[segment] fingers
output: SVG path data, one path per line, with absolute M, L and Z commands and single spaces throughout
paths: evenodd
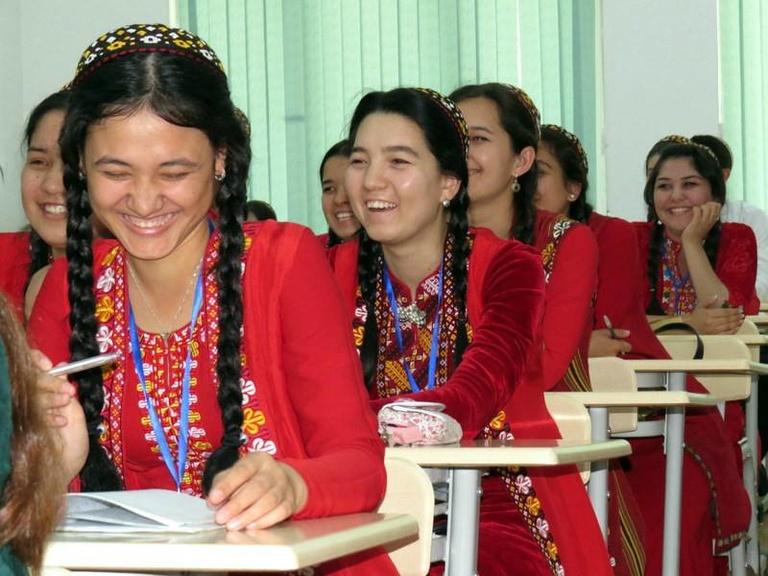
M 231 530 L 238 530 L 244 528 L 265 528 L 290 517 L 297 509 L 296 493 L 291 479 L 282 466 L 266 453 L 252 453 L 241 459 L 231 468 L 216 476 L 208 498 L 210 504 L 219 508 L 215 515 L 216 522 L 224 525 Z

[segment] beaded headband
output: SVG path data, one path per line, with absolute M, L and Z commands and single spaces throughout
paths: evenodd
M 720 165 L 717 157 L 713 150 L 707 146 L 694 141 L 684 136 L 674 134 L 666 136 L 658 141 L 657 144 L 662 143 L 667 143 L 682 144 L 692 146 L 705 152 L 714 160 L 718 166 Z
M 429 96 L 441 109 L 448 117 L 451 121 L 458 135 L 464 151 L 464 159 L 468 158 L 469 152 L 469 133 L 465 119 L 454 101 L 451 100 L 434 90 L 427 88 L 416 88 L 416 90 Z
M 579 156 L 580 162 L 586 174 L 589 170 L 588 157 L 578 137 L 561 126 L 552 124 L 541 125 L 542 134 L 546 131 L 554 132 L 563 136 Z
M 182 29 L 174 28 L 161 24 L 135 24 L 118 28 L 102 35 L 83 52 L 77 65 L 75 76 L 69 87 L 75 87 L 86 77 L 105 63 L 129 54 L 147 52 L 169 53 L 184 56 L 212 67 L 225 76 L 224 66 L 207 43 L 195 35 Z
M 538 144 L 541 136 L 541 117 L 538 109 L 532 100 L 525 91 L 520 88 L 510 84 L 501 84 L 509 90 L 528 112 L 533 122 L 535 139 Z

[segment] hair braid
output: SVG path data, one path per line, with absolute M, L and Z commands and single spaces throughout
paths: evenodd
M 657 221 L 653 225 L 651 232 L 651 238 L 649 246 L 646 275 L 649 282 L 651 295 L 649 309 L 654 308 L 658 305 L 657 296 L 656 292 L 658 279 L 658 273 L 661 256 L 661 248 L 664 241 L 664 225 Z
M 468 279 L 468 271 L 467 267 L 470 253 L 470 244 L 468 236 L 468 229 L 467 206 L 469 199 L 468 194 L 459 194 L 450 205 L 450 217 L 448 235 L 454 239 L 452 250 L 452 268 L 451 272 L 454 280 L 455 302 L 458 313 L 456 346 L 454 352 L 454 364 L 458 365 L 468 344 L 466 298 Z
M 40 236 L 33 228 L 30 232 L 30 259 L 24 291 L 26 293 L 31 277 L 38 271 L 50 263 L 52 256 L 52 249 Z
M 70 167 L 66 167 L 64 177 L 67 190 L 67 208 L 69 215 L 67 230 L 67 245 L 69 296 L 71 307 L 69 320 L 71 329 L 69 347 L 72 359 L 76 360 L 98 354 L 99 350 L 96 339 L 97 325 L 95 314 L 96 304 L 93 289 L 93 265 L 91 213 L 85 182 Z M 122 481 L 116 468 L 99 442 L 102 423 L 102 411 L 104 404 L 103 382 L 100 369 L 92 369 L 78 374 L 75 378 L 78 385 L 79 398 L 84 412 L 89 442 L 89 454 L 80 475 L 83 491 L 117 490 L 122 488 Z
M 382 250 L 380 244 L 370 239 L 364 229 L 361 228 L 358 258 L 358 279 L 361 291 L 361 295 L 366 305 L 367 314 L 364 329 L 364 333 L 360 353 L 366 387 L 370 389 L 374 386 L 375 382 L 378 359 L 378 329 L 375 312 L 376 287 L 383 262 Z
M 243 317 L 241 263 L 245 242 L 242 226 L 243 222 L 243 208 L 247 200 L 245 183 L 247 175 L 239 172 L 240 163 L 229 161 L 227 175 L 216 197 L 216 203 L 219 214 L 220 244 L 219 248 L 220 256 L 217 266 L 217 275 L 219 302 L 219 324 L 221 328 L 218 345 L 217 373 L 219 384 L 217 395 L 224 431 L 221 446 L 212 453 L 206 464 L 203 477 L 203 491 L 208 494 L 216 474 L 231 467 L 238 460 L 243 421 L 240 354 Z
M 720 240 L 722 229 L 722 224 L 720 220 L 718 220 L 708 234 L 704 242 L 703 246 L 709 262 L 713 270 L 715 269 Z

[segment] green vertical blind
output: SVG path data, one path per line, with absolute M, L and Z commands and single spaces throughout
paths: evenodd
M 768 125 L 768 41 L 768 5 L 762 0 L 720 0 L 718 8 L 720 39 L 720 70 L 721 110 L 724 138 L 732 149 L 734 160 L 734 168 L 728 182 L 728 198 L 742 199 L 763 209 L 768 209 Z
M 560 124 L 579 135 L 592 159 L 596 158 L 599 129 L 596 81 L 595 0 L 177 0 L 178 24 L 206 39 L 225 63 L 235 103 L 247 113 L 252 123 L 253 162 L 250 177 L 249 196 L 269 201 L 275 208 L 280 219 L 301 222 L 320 232 L 326 228 L 320 205 L 319 163 L 328 147 L 345 136 L 354 107 L 365 92 L 403 86 L 425 86 L 447 93 L 464 84 L 497 81 L 514 84 L 526 90 L 540 108 L 544 122 Z

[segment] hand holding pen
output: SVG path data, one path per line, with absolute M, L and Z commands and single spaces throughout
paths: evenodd
M 631 351 L 631 345 L 625 340 L 631 333 L 627 330 L 614 327 L 610 319 L 606 314 L 602 317 L 605 328 L 593 330 L 590 340 L 589 349 L 589 356 L 594 357 L 619 356 Z

